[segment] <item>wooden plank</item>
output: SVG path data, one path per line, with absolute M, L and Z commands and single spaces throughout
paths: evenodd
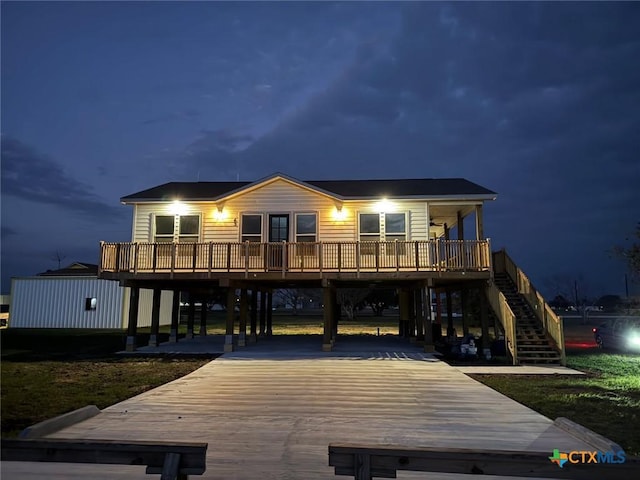
M 141 442 L 126 442 L 114 440 L 34 439 L 21 440 L 3 439 L 1 446 L 1 461 L 84 463 L 138 465 L 147 465 L 147 473 L 162 473 L 165 466 L 166 455 L 170 453 L 178 456 L 179 462 L 178 472 L 182 474 L 202 475 L 206 469 L 206 459 L 207 443 L 193 443 Z M 175 457 L 170 457 L 169 467 L 175 461 Z

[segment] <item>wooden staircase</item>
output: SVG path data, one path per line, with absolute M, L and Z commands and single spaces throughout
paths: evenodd
M 517 358 L 519 364 L 561 364 L 561 356 L 552 339 L 547 335 L 543 326 L 525 297 L 519 293 L 517 288 L 507 273 L 496 273 L 494 277 L 494 283 L 504 296 L 516 319 L 515 327 Z

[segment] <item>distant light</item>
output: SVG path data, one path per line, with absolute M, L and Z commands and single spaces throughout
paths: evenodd
M 175 200 L 169 207 L 170 214 L 171 213 L 175 215 L 182 215 L 188 212 L 188 206 L 178 200 Z

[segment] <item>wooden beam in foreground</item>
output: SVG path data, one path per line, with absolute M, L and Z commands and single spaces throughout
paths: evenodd
M 491 450 L 479 450 L 452 448 L 408 448 L 389 446 L 366 446 L 351 444 L 329 444 L 329 466 L 335 467 L 335 474 L 350 476 L 358 480 L 371 480 L 375 477 L 380 478 L 396 478 L 397 470 L 484 475 L 491 475 L 581 480 L 591 480 L 595 478 L 602 480 L 619 480 L 636 478 L 640 467 L 640 459 L 628 456 L 625 463 L 619 464 L 566 464 L 561 468 L 550 460 L 551 452 L 530 452 Z
M 101 464 L 146 465 L 146 474 L 160 474 L 162 480 L 186 479 L 188 475 L 202 475 L 206 469 L 206 457 L 207 443 L 130 442 L 124 442 L 108 440 L 42 439 L 28 440 L 2 439 L 1 448 L 1 461 L 8 461 L 82 463 Z

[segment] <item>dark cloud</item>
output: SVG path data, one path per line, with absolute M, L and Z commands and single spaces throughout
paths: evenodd
M 9 195 L 33 202 L 56 206 L 75 213 L 102 221 L 106 218 L 119 216 L 119 209 L 108 205 L 92 193 L 90 187 L 76 180 L 65 172 L 55 161 L 40 153 L 16 139 L 2 135 L 1 142 L 2 170 L 2 177 L 1 182 L 3 195 Z

